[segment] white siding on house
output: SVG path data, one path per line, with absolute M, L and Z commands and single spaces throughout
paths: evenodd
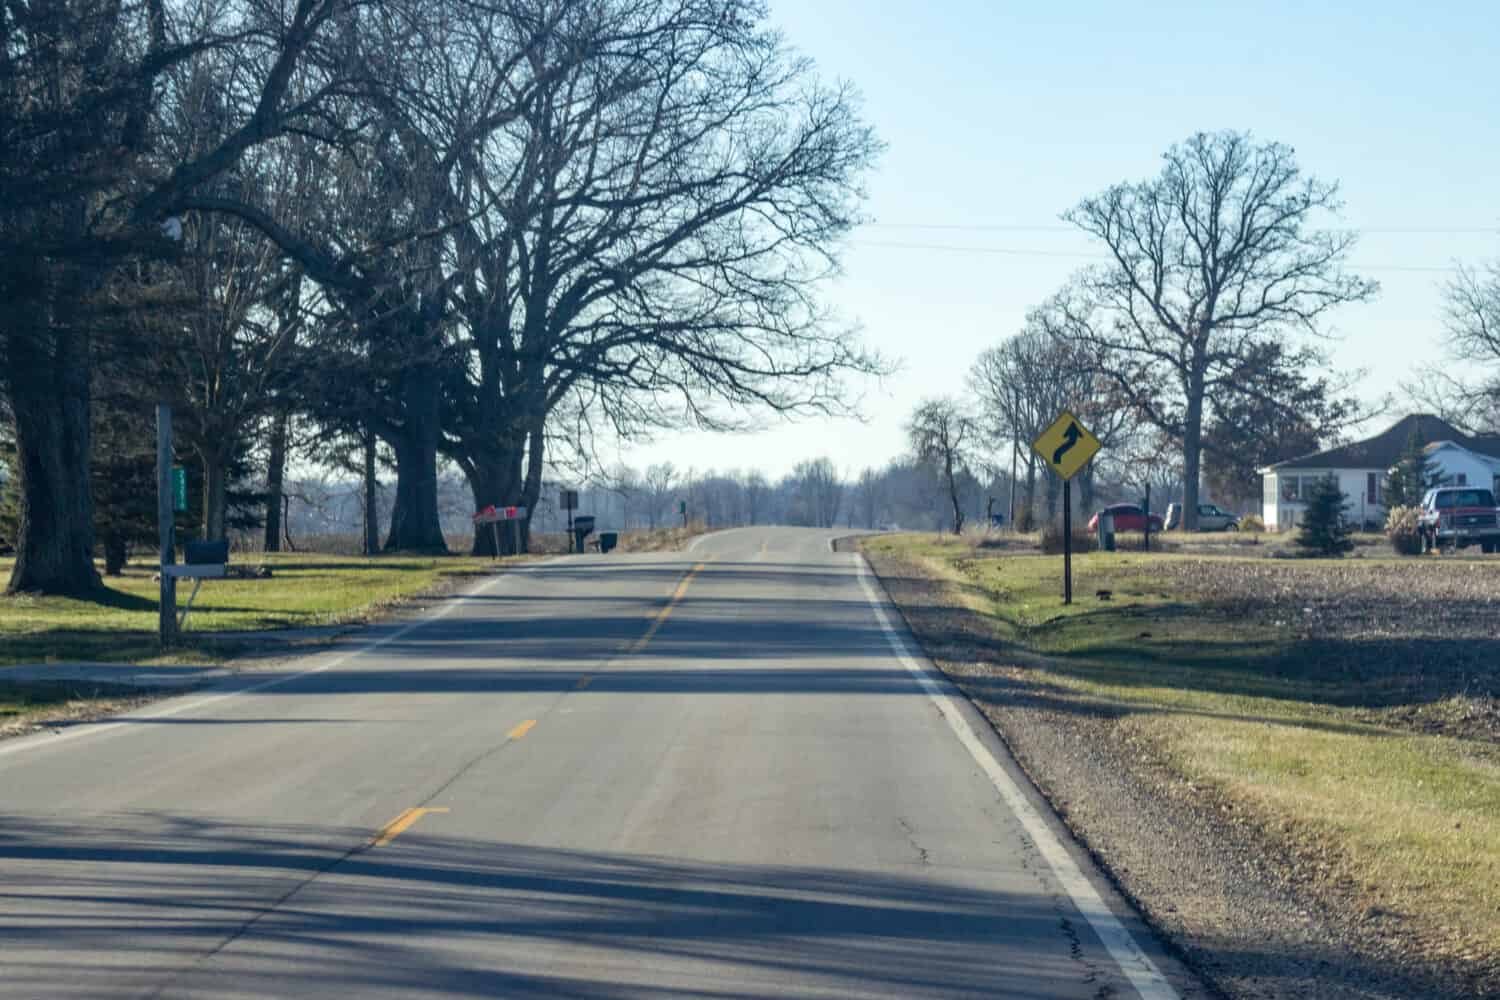
M 1355 525 L 1383 523 L 1385 515 L 1383 491 L 1386 472 L 1382 470 L 1283 469 L 1264 477 L 1264 519 L 1269 530 L 1289 530 L 1296 527 L 1306 506 L 1303 498 L 1313 482 L 1331 475 L 1336 478 L 1345 497 L 1347 519 Z M 1373 500 L 1370 494 L 1370 477 L 1373 473 L 1376 487 Z
M 1496 475 L 1500 470 L 1500 463 L 1461 447 L 1450 443 L 1433 449 L 1429 456 L 1434 466 L 1434 470 L 1444 485 L 1465 485 L 1492 488 Z

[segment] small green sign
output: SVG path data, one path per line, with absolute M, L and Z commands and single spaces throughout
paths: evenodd
M 188 511 L 187 494 L 187 480 L 185 467 L 174 466 L 172 470 L 172 481 L 173 511 L 179 513 Z

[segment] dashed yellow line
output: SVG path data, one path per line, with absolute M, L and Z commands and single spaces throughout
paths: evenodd
M 525 737 L 538 721 L 534 719 L 524 721 L 513 728 L 508 734 L 508 738 L 512 740 L 518 740 Z
M 379 830 L 371 842 L 370 847 L 384 847 L 428 813 L 448 813 L 449 809 L 445 807 L 414 807 L 404 811 Z
M 586 675 L 577 680 L 574 685 L 574 690 L 582 690 L 588 687 L 592 680 L 592 676 Z
M 697 563 L 681 580 L 668 602 L 654 618 L 646 633 L 629 648 L 629 653 L 637 653 L 644 649 L 683 598 L 695 576 L 705 567 L 705 563 Z

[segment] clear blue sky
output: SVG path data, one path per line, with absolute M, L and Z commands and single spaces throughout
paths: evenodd
M 902 449 L 901 422 L 923 396 L 962 391 L 966 371 L 976 354 L 1018 329 L 1027 310 L 1059 286 L 1095 247 L 1060 226 L 1058 214 L 1111 183 L 1155 175 L 1164 149 L 1195 131 L 1234 128 L 1295 146 L 1303 170 L 1342 183 L 1345 223 L 1366 231 L 1353 261 L 1384 286 L 1375 305 L 1344 308 L 1333 317 L 1335 364 L 1369 372 L 1360 389 L 1370 400 L 1395 391 L 1414 361 L 1440 353 L 1441 272 L 1399 268 L 1441 268 L 1500 255 L 1500 75 L 1494 63 L 1500 11 L 1493 3 L 1203 3 L 959 2 L 869 4 L 868 0 L 773 0 L 773 18 L 794 46 L 815 60 L 823 77 L 848 79 L 864 93 L 865 112 L 890 147 L 869 183 L 871 225 L 856 232 L 845 256 L 845 276 L 828 289 L 828 299 L 847 317 L 862 322 L 868 342 L 902 364 L 897 378 L 863 386 L 866 423 L 812 419 L 750 435 L 672 434 L 622 454 L 632 465 L 665 460 L 696 469 L 757 466 L 778 475 L 801 459 L 827 454 L 846 470 L 882 464 Z M 963 230 L 919 227 L 1039 227 L 1035 229 Z M 883 243 L 964 249 L 913 249 Z

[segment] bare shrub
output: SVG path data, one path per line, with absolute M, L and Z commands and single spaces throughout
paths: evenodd
M 1387 517 L 1385 532 L 1395 552 L 1401 555 L 1419 555 L 1422 550 L 1422 541 L 1419 526 L 1420 511 L 1418 507 L 1401 505 L 1391 508 Z

